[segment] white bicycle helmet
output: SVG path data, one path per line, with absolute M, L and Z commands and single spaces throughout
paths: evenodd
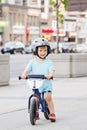
M 50 47 L 49 43 L 46 39 L 42 38 L 37 38 L 33 41 L 32 45 L 33 47 L 33 51 L 34 55 L 38 55 L 38 47 L 43 46 L 47 46 L 48 48 L 48 52 L 47 56 L 50 52 Z

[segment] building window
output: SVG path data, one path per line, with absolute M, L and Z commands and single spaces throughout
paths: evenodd
M 9 3 L 8 0 L 5 0 L 5 3 Z M 2 2 L 2 1 L 1 0 L 1 2 Z
M 49 11 L 49 13 L 52 13 L 52 8 L 50 6 Z
M 22 1 L 20 0 L 15 0 L 15 4 L 18 5 L 22 5 Z
M 26 6 L 27 6 L 27 0 L 23 0 L 23 5 Z
M 16 15 L 12 13 L 9 13 L 9 17 L 10 25 L 11 26 L 15 25 L 13 24 L 16 23 Z M 15 17 L 14 18 L 14 16 L 15 16 Z
M 31 5 L 37 5 L 37 0 L 31 0 Z
M 25 16 L 26 15 L 22 14 L 21 19 L 21 24 L 24 25 L 25 23 Z
M 9 16 L 10 26 L 14 25 L 12 23 L 12 13 L 10 13 Z
M 16 14 L 14 12 L 13 16 L 13 20 L 14 19 L 12 24 L 15 25 L 16 21 Z
M 30 26 L 32 26 L 32 16 L 29 16 L 29 21 L 28 21 Z
M 2 16 L 2 8 L 0 8 L 0 19 Z
M 44 12 L 44 8 L 41 8 L 41 12 Z
M 41 0 L 41 5 L 44 5 L 44 0 Z

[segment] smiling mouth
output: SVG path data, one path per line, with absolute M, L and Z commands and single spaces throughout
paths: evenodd
M 46 55 L 41 55 L 43 57 Z

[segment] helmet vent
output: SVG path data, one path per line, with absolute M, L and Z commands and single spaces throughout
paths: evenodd
M 37 43 L 39 41 L 34 41 Z
M 44 41 L 44 39 L 41 40 Z

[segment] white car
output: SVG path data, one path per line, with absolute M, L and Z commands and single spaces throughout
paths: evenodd
M 33 53 L 33 50 L 32 45 L 29 45 L 25 46 L 25 53 L 28 54 L 29 54 Z
M 10 41 L 6 43 L 5 43 L 2 48 L 1 51 L 2 54 L 6 53 L 15 54 L 16 52 L 20 52 L 21 54 L 25 53 L 25 47 L 23 43 L 19 41 Z
M 55 51 L 57 47 L 57 43 L 55 42 L 50 42 L 49 44 L 51 49 L 51 53 L 55 53 Z
M 59 51 L 62 53 L 74 53 L 75 51 L 75 44 L 71 42 L 60 42 L 59 45 Z
M 87 44 L 77 44 L 76 47 L 76 52 L 79 53 L 87 53 Z

